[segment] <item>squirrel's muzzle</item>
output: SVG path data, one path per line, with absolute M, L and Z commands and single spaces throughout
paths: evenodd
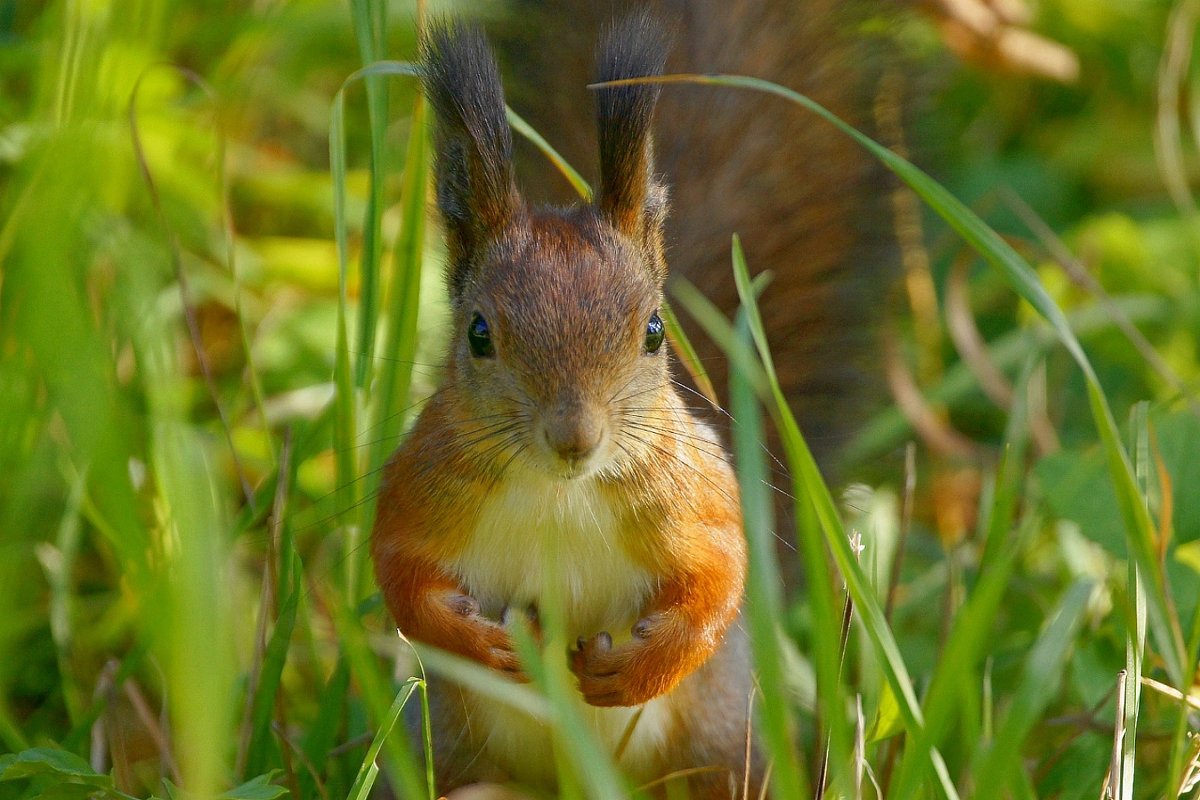
M 561 404 L 545 413 L 542 423 L 542 432 L 546 445 L 557 457 L 571 466 L 575 466 L 585 461 L 600 448 L 604 435 L 604 423 L 601 415 L 576 402 Z

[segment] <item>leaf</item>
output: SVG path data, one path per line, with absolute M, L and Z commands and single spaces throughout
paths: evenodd
M 53 748 L 34 748 L 0 758 L 0 782 L 25 778 L 40 777 L 54 777 L 101 788 L 111 787 L 113 781 L 109 776 L 96 773 L 85 760 L 71 752 Z
M 1175 559 L 1180 563 L 1190 568 L 1200 575 L 1200 541 L 1194 541 L 1178 547 L 1175 552 Z
M 271 783 L 281 771 L 273 769 L 271 772 L 257 776 L 236 787 L 228 790 L 216 796 L 216 800 L 272 800 L 289 795 L 288 788 Z M 163 779 L 163 784 L 168 800 L 192 800 L 198 796 L 177 786 L 167 779 Z
M 38 800 L 87 800 L 98 796 L 97 793 L 105 791 L 93 785 L 84 783 L 62 781 L 48 785 L 32 796 Z
M 884 684 L 882 690 L 874 723 L 872 728 L 868 735 L 868 741 L 875 742 L 894 736 L 904 731 L 904 723 L 896 697 L 889 684 Z
M 1035 467 L 1034 471 L 1047 505 L 1056 517 L 1073 521 L 1078 525 L 1084 537 L 1099 544 L 1115 557 L 1124 558 L 1127 553 L 1126 540 L 1117 502 L 1111 491 L 1102 454 L 1094 449 L 1086 452 L 1062 451 L 1043 458 Z
M 1103 455 L 1098 449 L 1059 452 L 1044 458 L 1036 465 L 1034 472 L 1047 503 L 1056 516 L 1076 522 L 1086 538 L 1099 544 L 1116 557 L 1127 557 L 1127 542 L 1119 506 L 1113 494 Z M 1194 457 L 1200 450 L 1200 419 L 1188 411 L 1154 417 L 1153 424 L 1162 461 L 1170 477 L 1175 534 L 1170 541 L 1181 544 L 1200 540 L 1200 494 L 1192 488 L 1200 484 L 1200 460 Z
M 1060 800 L 1096 800 L 1100 793 L 1100 786 L 1111 756 L 1112 739 L 1099 736 L 1082 736 L 1065 749 L 1064 756 L 1046 770 L 1046 776 L 1039 783 L 1038 787 L 1043 797 L 1054 797 Z
M 277 771 L 272 772 L 258 776 L 220 795 L 220 800 L 273 800 L 288 794 L 288 790 L 284 787 L 270 783 Z
M 1194 489 L 1200 485 L 1200 460 L 1196 456 L 1200 451 L 1200 418 L 1185 409 L 1172 414 L 1154 418 L 1153 423 L 1158 448 L 1163 462 L 1171 478 L 1173 505 L 1174 541 L 1180 543 L 1200 540 L 1200 493 Z

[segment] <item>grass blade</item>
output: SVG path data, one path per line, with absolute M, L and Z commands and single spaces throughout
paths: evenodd
M 1112 779 L 1116 789 L 1113 796 L 1122 800 L 1133 800 L 1136 769 L 1136 738 L 1140 705 L 1147 618 L 1146 597 L 1141 574 L 1135 561 L 1130 560 L 1128 567 L 1128 587 L 1133 608 L 1127 615 L 1130 624 L 1126 639 L 1126 651 L 1122 729 L 1118 762 L 1114 764 Z M 1132 417 L 1135 461 L 1134 465 L 1143 497 L 1148 497 L 1153 466 L 1150 454 L 1150 435 L 1147 403 L 1139 403 L 1133 408 Z
M 379 771 L 376 761 L 387 737 L 391 735 L 407 702 L 422 682 L 417 678 L 411 678 L 403 684 L 380 724 L 359 770 L 355 781 L 348 796 L 348 800 L 368 800 Z
M 1074 635 L 1082 621 L 1092 586 L 1087 580 L 1075 582 L 1068 590 L 1050 622 L 1043 630 L 1026 660 L 1022 681 L 1010 707 L 998 726 L 993 746 L 987 753 L 975 774 L 975 800 L 987 800 L 1004 796 L 1007 788 L 1011 786 L 1012 773 L 1020 767 L 1019 760 L 1020 747 L 1048 704 L 1057 694 L 1067 658 L 1074 642 Z
M 836 507 L 777 380 L 764 329 L 758 314 L 745 261 L 737 246 L 734 261 L 735 278 L 743 306 L 753 309 L 749 314 L 759 322 L 751 328 L 755 333 L 755 341 L 767 372 L 776 423 L 779 427 L 789 465 L 793 472 L 797 495 L 802 491 L 809 498 L 813 512 L 864 626 L 877 651 L 877 655 L 897 699 L 909 733 L 919 742 L 924 742 L 922 715 L 905 665 L 877 597 L 851 548 Z M 930 745 L 927 751 L 937 773 L 941 790 L 948 798 L 958 798 L 940 753 Z
M 693 285 L 680 281 L 676 288 L 676 296 L 706 331 L 727 353 L 734 368 L 742 371 L 744 377 L 752 382 L 760 395 L 767 397 L 782 439 L 797 491 L 811 490 L 810 502 L 821 531 L 845 582 L 889 683 L 898 701 L 906 729 L 916 741 L 923 741 L 923 717 L 910 677 L 875 594 L 852 551 L 834 502 L 778 384 L 770 384 L 753 351 L 735 335 L 729 322 Z M 929 757 L 933 762 L 941 790 L 946 797 L 957 800 L 958 795 L 939 752 L 930 748 Z M 754 304 L 751 294 L 742 297 L 743 305 Z
M 440 675 L 452 682 L 497 702 L 540 720 L 550 720 L 550 708 L 545 698 L 529 687 L 503 677 L 497 671 L 489 669 L 474 661 L 416 642 L 410 642 L 421 662 L 430 672 Z
M 564 643 L 564 622 L 557 603 L 543 603 L 539 608 L 539 619 L 548 645 L 536 643 L 528 625 L 519 619 L 513 627 L 514 644 L 524 666 L 533 682 L 544 695 L 549 720 L 554 736 L 555 759 L 558 766 L 558 796 L 564 800 L 587 797 L 605 800 L 623 800 L 629 796 L 625 783 L 608 752 L 602 746 L 586 721 L 577 703 L 578 694 L 565 661 L 561 656 L 563 648 L 553 643 Z M 555 597 L 552 593 L 542 597 Z
M 400 712 L 394 707 L 400 699 L 399 695 L 389 704 L 392 688 L 390 677 L 383 670 L 367 640 L 367 634 L 358 615 L 351 609 L 339 605 L 334 608 L 337 636 L 371 723 L 377 727 L 373 743 L 380 743 L 390 774 L 392 785 L 400 797 L 417 798 L 428 796 L 425 785 L 423 771 L 416 762 L 411 743 L 403 730 L 390 737 L 384 734 L 396 725 L 394 715 Z M 410 679 L 400 686 L 402 695 L 414 679 Z M 365 760 L 359 775 L 368 766 Z M 376 747 L 373 752 L 377 754 L 381 751 Z M 368 761 L 374 763 L 374 754 Z
M 366 552 L 361 540 L 369 521 L 369 504 L 361 503 L 362 487 L 357 479 L 362 471 L 355 457 L 359 450 L 355 445 L 360 397 L 357 390 L 361 385 L 353 371 L 349 345 L 349 250 L 346 208 L 345 96 L 351 85 L 366 78 L 387 75 L 419 77 L 419 68 L 407 62 L 384 61 L 372 64 L 355 71 L 342 83 L 332 103 L 329 140 L 330 164 L 334 196 L 334 222 L 338 267 L 338 304 L 336 330 L 334 383 L 336 388 L 334 407 L 334 444 L 338 508 L 357 509 L 354 522 L 348 525 L 343 559 L 346 602 L 351 608 L 356 605 Z M 363 307 L 360 314 L 372 313 L 369 307 Z
M 840 709 L 845 706 L 841 690 L 841 632 L 836 623 L 843 615 L 835 595 L 832 578 L 827 569 L 828 560 L 810 498 L 821 492 L 825 486 L 809 486 L 795 469 L 800 447 L 787 430 L 780 430 L 792 477 L 792 495 L 796 498 L 797 538 L 806 566 L 806 583 L 812 616 L 813 656 L 817 679 L 818 708 L 822 709 L 820 739 L 829 743 L 825 760 L 836 765 L 847 764 L 850 754 L 849 730 Z M 735 280 L 749 332 L 771 388 L 773 407 L 777 405 L 782 394 L 767 342 L 765 328 L 756 302 L 757 296 L 745 259 L 739 237 L 732 237 L 732 264 Z
M 257 775 L 266 772 L 271 766 L 270 749 L 273 739 L 271 724 L 277 695 L 280 690 L 287 654 L 295 624 L 300 595 L 303 585 L 301 568 L 297 560 L 291 571 L 288 593 L 276 620 L 266 651 L 255 692 L 251 717 L 251 737 L 247 755 L 245 775 Z
M 567 179 L 581 199 L 585 202 L 591 202 L 593 195 L 590 185 L 531 125 L 510 108 L 506 106 L 506 113 L 508 121 L 513 130 L 523 136 L 538 148 L 551 163 Z
M 773 765 L 772 780 L 773 793 L 782 797 L 808 796 L 808 782 L 797 754 L 796 732 L 787 697 L 783 655 L 779 646 L 778 620 L 783 617 L 783 601 L 772 532 L 775 526 L 772 499 L 768 494 L 766 458 L 761 445 L 765 439 L 759 400 L 752 385 L 739 370 L 735 369 L 730 374 L 730 385 L 733 443 L 749 556 L 745 609 L 761 691 L 765 697 L 780 700 L 761 704 L 761 714 Z M 749 336 L 745 322 L 751 316 L 748 312 L 740 316 L 744 338 Z
M 1189 704 L 1184 694 L 1179 704 L 1177 720 L 1173 734 L 1172 750 L 1169 763 L 1167 792 L 1174 791 L 1179 795 L 1183 794 L 1182 788 L 1188 763 L 1200 759 L 1200 741 L 1188 737 L 1189 723 Z M 1200 664 L 1200 602 L 1193 608 L 1193 615 L 1187 648 L 1188 664 Z
M 334 748 L 346 702 L 350 679 L 348 663 L 344 657 L 340 656 L 327 682 L 321 687 L 319 704 L 316 716 L 301 744 L 302 750 L 308 762 L 314 764 L 331 764 L 330 751 Z M 306 770 L 298 771 L 301 799 L 318 796 L 317 778 Z
M 418 94 L 414 103 L 404 167 L 400 233 L 395 254 L 389 309 L 386 320 L 385 355 L 381 365 L 375 402 L 375 423 L 373 427 L 377 434 L 368 462 L 372 485 L 366 488 L 369 494 L 377 481 L 377 469 L 397 443 L 406 418 L 404 413 L 395 413 L 392 409 L 408 407 L 414 361 L 417 346 L 421 280 L 425 239 L 426 200 L 429 166 L 427 108 L 423 95 Z
M 941 652 L 923 704 L 929 745 L 940 747 L 961 697 L 962 682 L 976 673 L 976 665 L 987 642 L 1017 560 L 1041 521 L 1034 516 L 1019 526 L 1015 535 L 1010 535 L 1020 490 L 1028 432 L 1025 388 L 1038 363 L 1031 359 L 1026 366 L 1015 399 L 1005 440 L 1008 444 L 997 470 L 985 531 L 984 547 L 979 566 L 979 576 L 966 602 L 957 615 Z M 913 797 L 924 776 L 924 745 L 909 749 L 902 763 L 896 786 L 896 797 Z
M 698 391 L 715 407 L 719 407 L 718 396 L 710 378 L 697 352 L 685 333 L 669 303 L 664 302 L 659 310 L 666 327 L 666 332 L 674 353 L 680 360 L 695 384 Z
M 869 462 L 905 443 L 914 434 L 911 425 L 896 407 L 888 407 L 871 419 L 847 446 L 841 456 L 841 463 L 848 465 L 860 465 Z M 989 359 L 1002 371 L 1017 371 L 1025 360 L 1032 356 L 1042 357 L 1058 342 L 1054 334 L 1048 327 L 1014 329 L 991 340 L 988 349 Z M 957 362 L 948 367 L 940 381 L 923 389 L 927 402 L 943 406 L 952 406 L 962 402 L 978 389 L 978 378 L 965 362 Z M 1166 299 L 1141 295 L 1116 298 L 1114 302 L 1124 315 L 1139 324 L 1167 324 L 1175 312 L 1172 303 Z M 1084 340 L 1101 335 L 1117 327 L 1103 304 L 1089 304 L 1067 314 L 1068 322 L 1078 338 Z
M 380 73 L 372 73 L 364 76 L 367 100 L 370 141 L 369 179 L 367 205 L 364 213 L 362 250 L 360 260 L 360 286 L 355 384 L 360 388 L 366 388 L 370 383 L 380 302 L 380 265 L 382 258 L 381 224 L 384 201 L 383 193 L 386 179 L 384 157 L 388 108 L 388 86 Z M 351 12 L 361 59 L 364 65 L 372 65 L 384 55 L 386 27 L 386 4 L 380 0 L 351 0 Z

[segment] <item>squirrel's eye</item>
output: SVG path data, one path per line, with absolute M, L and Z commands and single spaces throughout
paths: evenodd
M 644 346 L 647 353 L 653 353 L 659 350 L 664 340 L 665 330 L 663 321 L 656 310 L 647 323 Z
M 488 323 L 477 311 L 472 317 L 468 326 L 467 337 L 470 350 L 475 357 L 489 357 L 494 355 L 494 347 L 490 335 Z

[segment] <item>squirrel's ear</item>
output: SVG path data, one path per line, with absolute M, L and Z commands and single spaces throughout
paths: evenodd
M 450 258 L 449 279 L 451 294 L 459 297 L 482 249 L 524 209 L 516 186 L 512 158 L 512 141 L 497 64 L 481 29 L 471 26 L 442 26 L 432 29 L 423 45 L 423 87 L 436 115 L 435 140 L 435 171 L 438 204 L 446 224 Z
M 650 127 L 660 88 L 654 84 L 634 84 L 600 89 L 597 93 L 601 184 L 597 205 L 612 225 L 648 248 L 656 270 L 666 274 L 662 256 L 662 227 L 666 217 L 667 192 L 653 173 L 653 150 Z M 634 13 L 612 27 L 602 39 L 598 54 L 598 82 L 657 75 L 662 73 L 669 47 L 668 37 L 651 16 L 645 13 Z

